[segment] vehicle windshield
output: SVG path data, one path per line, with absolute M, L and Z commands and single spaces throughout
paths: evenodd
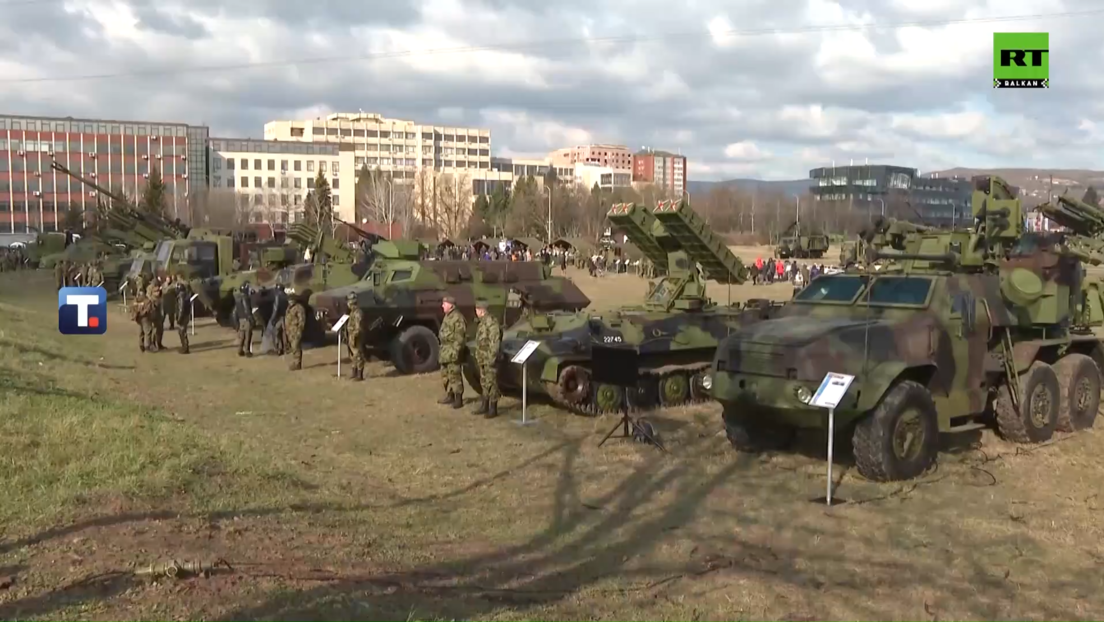
M 899 305 L 916 306 L 923 306 L 927 301 L 932 282 L 931 278 L 907 276 L 887 276 L 875 278 L 868 292 L 864 292 L 871 276 L 841 275 L 822 275 L 796 295 L 794 300 L 799 302 L 848 304 L 853 302 L 860 305 L 883 306 Z

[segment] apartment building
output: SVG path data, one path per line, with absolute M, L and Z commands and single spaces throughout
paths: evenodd
M 612 190 L 616 188 L 627 188 L 632 186 L 632 176 L 629 171 L 622 169 L 615 169 L 611 167 L 580 163 L 574 166 L 572 178 L 574 182 L 588 189 L 598 186 L 601 190 Z
M 633 183 L 642 184 L 651 184 L 663 189 L 675 197 L 681 197 L 686 191 L 688 178 L 687 161 L 685 156 L 664 151 L 648 149 L 642 149 L 633 155 L 632 174 Z
M 631 172 L 633 168 L 633 156 L 628 148 L 622 145 L 594 144 L 592 145 L 583 145 L 559 149 L 550 153 L 548 159 L 552 165 L 562 168 L 572 168 L 577 164 L 586 164 L 609 168 L 619 172 Z
M 250 221 L 282 223 L 303 221 L 305 196 L 314 188 L 318 173 L 324 175 L 330 186 L 335 215 L 343 221 L 355 222 L 355 186 L 356 172 L 354 151 L 351 145 L 331 143 L 312 143 L 226 138 L 211 138 L 210 143 L 210 178 L 212 190 L 232 191 L 238 198 L 241 209 L 248 210 Z
M 0 233 L 25 233 L 36 230 L 55 231 L 69 209 L 86 210 L 96 206 L 98 192 L 80 181 L 50 168 L 54 159 L 70 170 L 107 189 L 118 190 L 133 197 L 140 196 L 151 169 L 157 166 L 166 184 L 168 208 L 173 215 L 185 214 L 190 189 L 206 187 L 206 142 L 209 132 L 208 127 L 160 121 L 129 121 L 10 115 L 0 115 Z

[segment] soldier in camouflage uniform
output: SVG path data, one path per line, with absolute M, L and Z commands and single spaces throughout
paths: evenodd
M 501 342 L 502 328 L 494 315 L 488 312 L 487 302 L 480 299 L 477 303 L 476 310 L 478 321 L 476 336 L 477 349 L 475 355 L 479 370 L 480 384 L 482 388 L 482 394 L 480 406 L 475 410 L 473 414 L 482 414 L 487 419 L 498 416 L 497 405 L 500 396 L 497 379 L 497 365 Z
M 248 283 L 244 283 L 239 289 L 234 291 L 235 314 L 237 319 L 237 341 L 239 357 L 252 357 L 252 336 L 254 319 L 251 306 L 250 289 Z
M 66 281 L 65 277 L 67 272 L 67 266 L 65 260 L 59 260 L 55 265 L 54 274 L 56 286 L 58 290 L 66 286 Z
M 138 325 L 140 330 L 139 335 L 139 343 L 140 351 L 145 352 L 148 350 L 152 352 L 156 352 L 158 348 L 156 343 L 153 339 L 153 330 L 150 313 L 152 305 L 145 291 L 139 290 L 130 308 L 130 313 L 131 317 Z
M 177 276 L 172 289 L 178 302 L 174 310 L 173 324 L 178 334 L 180 342 L 180 354 L 188 354 L 190 351 L 188 336 L 188 328 L 192 318 L 191 305 L 179 302 L 180 301 L 186 300 L 189 289 L 187 284 L 182 276 Z
M 98 261 L 90 264 L 88 272 L 88 281 L 87 285 L 91 287 L 98 287 L 103 285 L 105 279 Z
M 347 297 L 348 309 L 348 318 L 343 328 L 352 366 L 352 372 L 351 379 L 355 381 L 364 381 L 364 368 L 365 362 L 363 336 L 363 314 L 357 303 L 357 294 L 350 292 Z
M 161 312 L 161 301 L 162 293 L 161 284 L 158 278 L 154 277 L 146 289 L 146 294 L 150 308 L 148 312 L 150 327 L 150 332 L 147 336 L 147 343 L 151 343 L 156 347 L 150 348 L 155 352 L 163 347 L 163 318 Z
M 289 297 L 289 306 L 286 312 L 284 321 L 287 340 L 285 351 L 289 353 L 291 360 L 288 367 L 290 371 L 302 370 L 302 339 L 306 321 L 306 308 L 294 288 L 289 288 L 285 291 Z
M 455 307 L 455 299 L 451 296 L 445 296 L 442 301 L 442 306 L 445 316 L 440 326 L 438 338 L 440 344 L 439 358 L 446 395 L 437 402 L 441 404 L 449 404 L 455 409 L 462 409 L 464 388 L 461 367 L 463 351 L 467 337 L 467 324 L 463 314 Z
M 161 301 L 161 309 L 163 319 L 168 321 L 170 331 L 175 329 L 179 297 L 175 279 L 172 279 L 164 289 Z

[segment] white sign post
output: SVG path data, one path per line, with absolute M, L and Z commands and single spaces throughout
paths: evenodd
M 522 417 L 520 421 L 515 421 L 520 425 L 527 425 L 535 422 L 527 418 L 527 386 L 528 382 L 527 373 L 527 361 L 540 344 L 539 342 L 530 340 L 526 342 L 523 346 L 514 356 L 510 362 L 522 365 Z
M 126 291 L 128 283 L 125 280 L 120 286 L 118 291 L 122 294 L 123 300 L 123 304 L 124 308 L 127 308 L 127 296 Z
M 342 329 L 349 317 L 346 313 L 335 323 L 332 330 L 338 333 L 338 340 L 337 376 L 341 377 L 342 340 Z
M 826 505 L 830 506 L 832 499 L 832 474 L 834 446 L 834 417 L 835 409 L 842 400 L 853 381 L 855 376 L 829 372 L 824 378 L 818 389 L 808 402 L 811 406 L 828 409 L 827 469 Z
M 191 335 L 194 336 L 195 334 L 195 308 L 194 301 L 198 298 L 198 294 L 194 294 L 189 298 L 189 303 L 191 307 L 190 318 L 190 327 Z

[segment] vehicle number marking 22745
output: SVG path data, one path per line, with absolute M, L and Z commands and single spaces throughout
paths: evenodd
M 622 343 L 622 337 L 618 335 L 608 335 L 603 337 L 603 342 L 608 344 L 611 343 Z

